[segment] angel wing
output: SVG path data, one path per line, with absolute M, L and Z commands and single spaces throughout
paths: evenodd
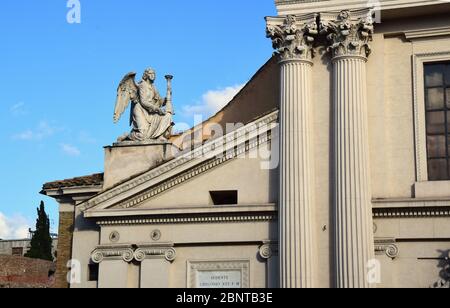
M 119 85 L 117 92 L 117 96 L 114 114 L 114 123 L 118 122 L 121 116 L 127 108 L 130 102 L 130 101 L 134 102 L 138 100 L 138 87 L 135 81 L 136 73 L 132 72 L 126 75 L 122 80 Z

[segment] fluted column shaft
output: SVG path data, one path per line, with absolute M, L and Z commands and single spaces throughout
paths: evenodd
M 313 43 L 318 31 L 315 13 L 310 15 L 267 18 L 267 35 L 273 40 L 273 45 L 280 57 L 281 85 L 280 108 L 280 187 L 279 200 L 280 284 L 282 288 L 309 288 L 314 286 L 315 282 L 315 250 L 313 240 L 314 236 L 313 231 L 314 181 L 313 177 L 314 171 L 312 132 L 312 58 L 314 54 Z
M 369 287 L 367 279 L 367 262 L 374 257 L 371 204 L 368 142 L 366 75 L 366 59 L 362 57 L 341 57 L 334 60 L 334 90 L 335 150 L 335 251 L 336 283 L 337 287 Z
M 313 287 L 313 248 L 312 207 L 314 203 L 313 159 L 311 135 L 312 131 L 311 97 L 312 93 L 312 63 L 308 61 L 296 60 L 281 61 L 281 91 L 280 114 L 280 206 L 279 210 L 281 287 L 286 288 L 302 288 Z
M 372 13 L 369 9 L 357 11 L 343 11 L 339 13 L 321 13 L 320 18 L 320 27 L 321 33 L 325 34 L 330 44 L 328 49 L 332 54 L 333 70 L 334 143 L 335 203 L 334 201 L 335 269 L 336 287 L 345 288 L 361 288 L 370 286 L 368 279 L 368 269 L 369 261 L 374 258 L 374 249 L 370 182 L 367 102 L 366 63 L 371 51 L 369 43 L 372 39 L 373 27 Z

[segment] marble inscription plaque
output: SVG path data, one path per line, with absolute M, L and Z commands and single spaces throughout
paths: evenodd
M 234 271 L 197 271 L 197 278 L 196 282 L 197 282 L 196 288 L 242 288 L 242 271 L 238 270 Z
M 188 261 L 187 276 L 188 276 L 187 283 L 188 288 L 250 288 L 250 260 L 209 260 L 207 261 Z

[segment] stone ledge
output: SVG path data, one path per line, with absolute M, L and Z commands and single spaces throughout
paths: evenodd
M 277 208 L 275 204 L 265 204 L 261 205 L 246 205 L 224 206 L 214 206 L 192 207 L 178 207 L 168 208 L 126 209 L 98 210 L 100 211 L 87 211 L 83 214 L 86 218 L 93 217 L 124 217 L 149 216 L 172 215 L 186 215 L 209 214 L 244 213 L 267 212 L 276 212 Z
M 379 6 L 383 11 L 390 10 L 398 12 L 410 8 L 422 7 L 436 5 L 445 5 L 445 2 L 438 0 L 400 0 L 396 1 L 388 0 L 373 1 L 371 2 L 367 0 L 348 0 L 344 1 L 340 0 L 276 0 L 276 5 L 278 13 L 281 16 L 296 14 L 300 14 L 317 13 L 329 11 L 336 11 L 338 7 L 341 10 L 352 10 Z
M 172 143 L 168 141 L 156 140 L 149 140 L 147 141 L 126 141 L 114 143 L 113 144 L 112 146 L 106 146 L 103 148 L 127 147 L 134 147 L 154 145 L 168 145 L 172 144 Z

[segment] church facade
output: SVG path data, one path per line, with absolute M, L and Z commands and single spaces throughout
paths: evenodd
M 360 0 L 336 1 L 276 0 L 279 16 L 267 17 L 267 36 L 272 42 L 275 53 L 226 107 L 205 122 L 179 135 L 173 135 L 167 140 L 129 140 L 106 147 L 104 173 L 45 183 L 41 193 L 56 199 L 60 205 L 57 274 L 57 286 L 76 288 L 278 288 L 450 287 L 450 2 L 435 0 L 364 1 Z M 119 112 L 125 109 L 122 101 Z

